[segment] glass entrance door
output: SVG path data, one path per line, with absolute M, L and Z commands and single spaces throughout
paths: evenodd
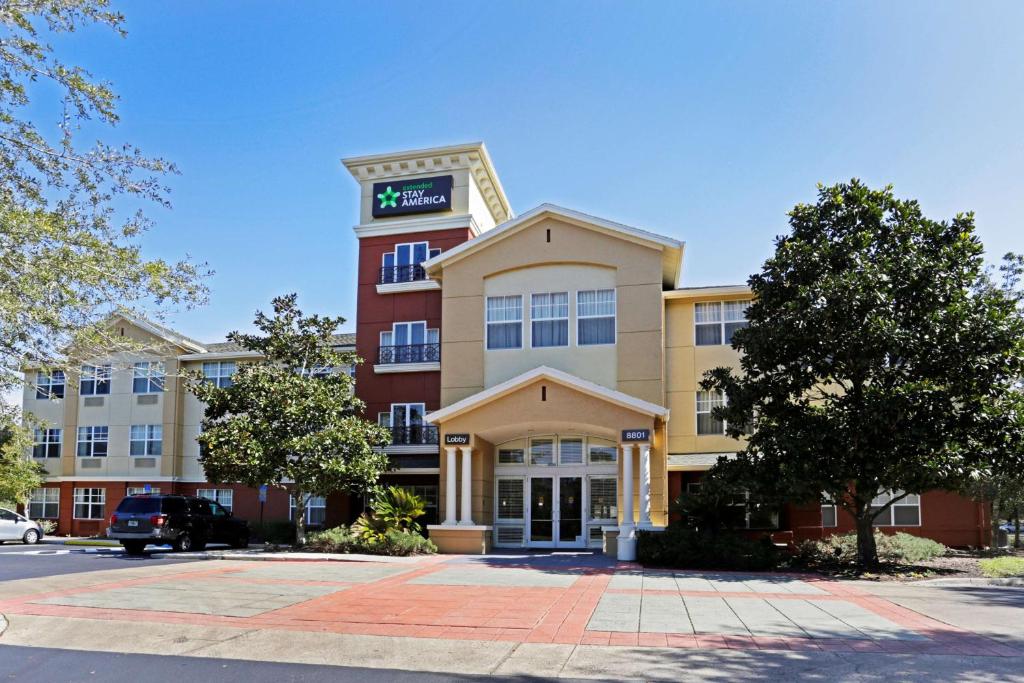
M 582 477 L 562 477 L 558 479 L 559 491 L 559 517 L 557 546 L 562 547 L 583 547 L 585 540 L 583 536 L 582 491 Z
M 552 547 L 554 543 L 554 507 L 553 503 L 554 485 L 554 479 L 550 477 L 531 477 L 530 482 L 530 544 L 539 547 Z

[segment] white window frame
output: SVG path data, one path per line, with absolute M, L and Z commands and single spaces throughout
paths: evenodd
M 307 499 L 304 516 L 305 522 L 307 526 L 322 525 L 326 523 L 326 497 L 322 496 L 314 496 L 310 495 Z M 289 520 L 294 521 L 295 517 L 296 502 L 294 495 L 289 494 Z M 321 521 L 313 522 L 312 517 L 313 510 L 321 510 L 323 517 Z
M 130 425 L 129 451 L 129 455 L 133 457 L 157 457 L 162 455 L 162 442 L 163 444 L 162 424 L 139 424 L 141 425 Z M 135 443 L 142 443 L 143 453 L 132 453 Z M 142 429 L 142 434 L 141 438 L 137 436 L 136 429 Z M 157 444 L 156 448 L 153 444 Z M 158 450 L 160 452 L 152 452 Z
M 87 396 L 110 395 L 111 391 L 112 375 L 112 364 L 91 365 L 87 364 L 81 366 L 81 371 L 79 392 L 81 396 Z M 101 384 L 105 389 L 105 391 L 100 391 Z M 86 385 L 90 385 L 88 389 Z
M 163 393 L 166 379 L 166 373 L 164 363 L 160 361 L 144 361 L 134 363 L 133 370 L 132 394 L 146 394 Z M 144 383 L 144 390 L 137 390 L 137 383 L 141 379 Z
M 229 512 L 233 512 L 233 489 L 229 488 L 205 488 L 197 490 L 196 497 L 203 498 L 218 503 Z
M 151 487 L 149 491 L 146 491 L 144 486 L 130 486 L 126 488 L 126 496 L 145 495 L 150 494 L 155 495 L 161 493 L 161 487 Z
M 617 288 L 604 289 L 580 290 L 576 291 L 576 346 L 612 346 L 616 344 L 617 340 Z M 582 320 L 611 318 L 613 323 L 612 340 L 609 342 L 583 342 L 580 332 Z M 582 314 L 583 303 L 581 300 L 581 296 L 591 292 L 611 292 L 612 313 L 590 314 Z
M 230 387 L 233 381 L 232 378 L 237 369 L 236 361 L 204 361 L 202 364 L 202 369 L 204 380 L 220 388 L 225 388 Z
M 60 492 L 59 488 L 51 487 L 42 487 L 33 490 L 31 493 L 27 510 L 27 516 L 31 519 L 59 519 L 60 497 Z M 33 506 L 39 506 L 38 510 L 39 514 L 33 513 Z
M 522 476 L 500 476 L 496 477 L 495 492 L 495 523 L 498 525 L 521 526 L 525 524 L 528 514 L 528 506 L 526 481 L 526 477 Z M 519 517 L 502 517 L 499 515 L 500 501 L 500 482 L 504 481 L 518 482 L 520 486 L 520 495 L 521 513 Z
M 41 371 L 37 371 L 35 384 L 36 388 L 36 399 L 45 400 L 49 400 L 55 398 L 63 399 L 66 393 L 66 377 L 64 372 L 59 370 L 48 373 Z M 59 386 L 59 392 L 55 391 Z
M 921 495 L 909 494 L 908 496 L 893 504 L 887 509 L 885 513 L 888 517 L 888 521 L 873 521 L 873 526 L 878 527 L 922 527 L 923 517 L 921 501 Z M 911 524 L 895 523 L 895 507 L 906 508 L 917 508 L 917 524 Z M 904 491 L 882 491 L 872 501 L 871 507 L 880 507 L 893 498 L 902 495 Z M 914 500 L 908 504 L 907 500 Z M 874 505 L 877 501 L 878 505 Z
M 391 330 L 381 331 L 379 337 L 380 347 L 395 347 L 394 341 L 397 336 L 396 332 L 399 326 L 408 326 L 406 337 L 408 341 L 412 339 L 412 325 L 423 325 L 424 333 L 424 340 L 423 344 L 434 344 L 439 343 L 439 328 L 427 328 L 427 323 L 424 319 L 419 321 L 411 321 L 393 322 Z M 407 342 L 404 346 L 415 346 L 411 342 Z
M 411 259 L 415 253 L 415 246 L 419 244 L 425 245 L 425 249 L 427 256 L 425 260 L 428 260 L 441 253 L 441 248 L 431 248 L 429 241 L 418 241 L 416 242 L 406 242 L 394 244 L 391 251 L 382 253 L 381 262 L 381 268 L 396 268 L 400 266 L 397 263 L 397 254 L 400 247 L 408 245 Z M 392 262 L 390 266 L 387 263 L 387 256 L 391 256 Z M 411 266 L 416 265 L 420 265 L 422 261 L 419 263 L 401 264 Z
M 109 450 L 109 426 L 104 426 L 95 425 L 91 426 L 79 426 L 77 430 L 76 457 L 107 457 Z M 85 452 L 83 455 L 82 448 L 83 444 L 85 447 Z M 102 449 L 96 448 L 102 443 Z M 103 450 L 99 454 L 97 450 Z
M 542 292 L 530 294 L 530 348 L 562 348 L 572 346 L 570 331 L 570 299 L 568 290 L 560 292 Z M 538 322 L 561 322 L 565 323 L 565 344 L 551 344 L 540 346 L 536 343 L 534 332 L 533 323 Z M 564 316 L 554 314 L 555 310 L 562 306 L 551 299 L 556 296 L 565 296 L 564 307 L 565 312 Z M 538 303 L 537 297 L 547 297 L 547 303 Z M 547 315 L 541 315 L 537 311 L 547 309 Z
M 86 487 L 84 488 L 74 488 L 73 493 L 73 518 L 85 520 L 105 520 L 105 497 L 106 489 L 98 487 Z M 88 516 L 79 516 L 79 505 L 85 505 Z M 99 514 L 95 515 L 97 506 Z
M 618 499 L 619 489 L 618 477 L 614 475 L 592 475 L 587 477 L 587 502 L 586 515 L 585 519 L 591 524 L 598 523 L 609 524 L 613 524 L 617 522 L 619 507 Z M 593 495 L 593 488 L 592 483 L 596 480 L 604 480 L 613 482 L 615 492 L 613 498 L 613 502 L 614 514 L 609 517 L 593 517 L 593 507 L 592 503 Z
M 33 432 L 33 459 L 39 459 L 60 458 L 62 453 L 62 429 L 58 428 L 40 428 L 36 427 Z M 36 455 L 36 448 L 42 446 L 45 454 L 41 456 Z M 51 454 L 51 450 L 55 450 L 56 454 Z
M 507 295 L 486 296 L 485 301 L 485 351 L 501 351 L 520 350 L 524 348 L 523 312 L 524 296 L 519 294 Z M 519 325 L 519 346 L 497 347 L 491 347 L 491 325 Z M 502 299 L 502 306 L 496 310 L 503 311 L 503 319 L 489 320 L 491 310 L 488 301 Z M 518 318 L 507 318 L 509 310 L 513 313 L 518 312 Z M 508 301 L 518 299 L 518 307 L 508 305 Z
M 700 432 L 700 421 L 701 415 L 712 415 L 715 408 L 727 406 L 727 400 L 724 392 L 720 390 L 716 390 L 706 391 L 698 390 L 695 396 L 696 426 L 696 432 L 698 436 L 725 436 L 727 431 L 727 420 L 720 420 L 722 427 L 720 432 Z M 702 401 L 701 396 L 703 394 L 709 395 L 709 402 L 710 408 L 707 410 L 701 410 Z M 721 397 L 721 403 L 716 403 L 710 398 L 712 394 L 716 394 Z
M 823 492 L 820 506 L 821 518 L 821 524 L 822 528 L 838 528 L 838 507 L 829 495 Z M 830 508 L 832 517 L 833 523 L 829 524 L 825 523 L 825 510 Z
M 614 465 L 618 463 L 618 455 L 619 449 L 617 445 L 610 446 L 598 444 L 590 444 L 588 440 L 587 447 L 587 463 L 591 465 Z M 605 449 L 612 449 L 612 456 L 610 460 L 594 460 L 592 454 L 592 450 L 596 448 Z
M 708 346 L 731 345 L 731 334 L 727 336 L 726 329 L 727 325 L 733 325 L 739 323 L 749 323 L 744 311 L 753 303 L 749 300 L 733 300 L 702 302 L 694 303 L 694 346 Z M 718 326 L 719 341 L 712 344 L 698 342 L 697 327 L 715 327 Z M 717 320 L 698 322 L 698 312 L 701 307 L 715 307 L 717 311 Z M 727 304 L 745 304 L 742 317 L 732 317 L 727 319 Z

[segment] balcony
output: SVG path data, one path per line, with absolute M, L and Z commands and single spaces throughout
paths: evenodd
M 434 343 L 379 347 L 377 363 L 374 367 L 374 371 L 378 374 L 407 372 L 440 371 L 440 343 Z
M 440 283 L 429 278 L 421 265 L 417 264 L 389 266 L 381 267 L 376 288 L 379 294 L 432 290 L 440 289 Z
M 412 426 L 394 427 L 390 428 L 392 437 L 391 442 L 391 446 L 437 446 L 438 442 L 438 427 L 431 425 L 410 425 Z

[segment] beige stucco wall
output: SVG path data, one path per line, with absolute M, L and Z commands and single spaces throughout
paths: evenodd
M 484 347 L 484 300 L 491 283 L 528 282 L 531 273 L 540 274 L 547 280 L 558 281 L 560 268 L 564 268 L 564 283 L 558 291 L 565 291 L 571 282 L 571 298 L 580 287 L 569 278 L 583 271 L 596 278 L 604 268 L 613 273 L 617 299 L 617 336 L 614 365 L 615 388 L 648 401 L 662 405 L 664 398 L 663 369 L 664 363 L 662 289 L 662 252 L 655 247 L 547 215 L 522 229 L 443 267 L 442 312 L 442 350 L 441 405 L 445 406 L 472 395 L 506 378 L 514 369 L 538 366 L 536 351 L 530 349 L 486 351 Z M 548 358 L 548 365 L 600 383 L 610 382 L 611 373 L 599 351 L 589 364 L 571 353 Z M 529 325 L 528 298 L 524 304 L 524 327 Z M 507 357 L 493 362 L 484 356 L 497 353 Z
M 709 296 L 665 300 L 666 405 L 672 413 L 667 432 L 668 453 L 700 453 L 735 452 L 740 446 L 739 442 L 726 436 L 696 435 L 696 395 L 699 383 L 707 371 L 720 366 L 740 368 L 739 353 L 727 345 L 695 346 L 694 303 L 699 302 L 737 300 L 749 299 L 749 295 Z

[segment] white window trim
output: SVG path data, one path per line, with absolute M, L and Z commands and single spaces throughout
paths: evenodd
M 326 516 L 327 500 L 326 496 L 317 496 L 309 495 L 307 498 L 304 515 L 305 524 L 310 525 L 314 524 L 311 520 L 311 514 L 313 509 L 322 509 L 324 512 L 324 523 L 326 523 Z M 296 503 L 294 495 L 289 494 L 289 520 L 294 521 L 295 517 Z M 323 500 L 323 504 L 314 505 L 314 500 L 319 501 Z
M 731 346 L 731 342 L 726 341 L 725 324 L 740 322 L 739 320 L 725 320 L 725 303 L 745 303 L 749 306 L 753 301 L 749 299 L 741 299 L 739 300 L 730 300 L 708 301 L 695 302 L 694 307 L 693 346 Z M 720 333 L 720 340 L 718 344 L 697 344 L 697 326 L 711 326 L 718 325 Z M 697 306 L 713 304 L 718 305 L 719 311 L 719 320 L 717 323 L 713 322 L 697 322 L 696 317 Z M 743 322 L 750 322 L 744 313 Z
M 575 329 L 575 345 L 582 347 L 607 346 L 614 346 L 617 342 L 617 333 L 618 329 L 617 322 L 617 287 L 602 288 L 583 290 L 576 290 L 575 295 L 576 316 Z M 613 323 L 613 328 L 612 341 L 608 342 L 584 344 L 579 342 L 579 329 L 581 320 L 604 318 L 612 317 Z M 580 295 L 585 292 L 591 292 L 606 291 L 612 291 L 612 302 L 614 306 L 614 313 L 610 316 L 606 314 L 596 315 L 581 315 L 579 311 L 580 307 Z
M 226 379 L 229 387 L 234 374 L 237 370 L 237 364 L 233 361 L 204 361 L 202 364 L 202 369 L 204 380 L 209 382 L 220 388 L 227 388 L 223 383 Z M 214 367 L 217 371 L 211 374 L 207 372 L 208 365 Z M 224 372 L 226 366 L 230 366 L 230 372 Z
M 163 439 L 162 424 L 140 424 L 138 425 L 130 425 L 129 430 L 129 453 L 130 457 L 161 457 L 163 454 Z M 131 450 L 132 442 L 141 442 L 144 444 L 143 453 L 132 455 Z M 136 427 L 141 427 L 145 429 L 144 438 L 140 439 L 136 439 L 132 437 L 131 430 Z M 161 452 L 158 454 L 151 453 L 151 444 L 159 443 Z M 160 432 L 159 439 L 153 436 L 156 430 L 155 428 L 159 428 Z
M 198 489 L 195 496 L 218 503 L 222 507 L 229 512 L 233 512 L 233 489 L 227 488 L 204 488 Z M 221 496 L 226 494 L 227 504 L 221 500 Z
M 32 519 L 59 519 L 60 507 L 60 489 L 52 487 L 43 487 L 35 489 L 31 492 L 26 516 Z M 31 512 L 32 505 L 39 505 L 43 514 L 39 515 L 32 515 Z M 54 506 L 57 514 L 48 515 L 46 514 L 48 506 Z M 35 500 L 37 492 L 41 493 L 40 500 Z M 50 492 L 53 492 L 52 500 L 48 500 Z
M 525 309 L 525 296 L 521 294 L 507 294 L 505 295 L 489 295 L 484 297 L 484 313 L 485 333 L 484 348 L 485 352 L 496 352 L 519 351 L 525 349 L 525 332 L 524 327 Z M 488 321 L 487 316 L 487 300 L 498 298 L 506 299 L 510 297 L 519 297 L 519 317 L 518 321 L 514 320 L 498 321 Z M 520 342 L 519 346 L 512 347 L 490 348 L 489 342 L 491 325 L 510 325 L 518 323 L 520 330 Z
M 585 518 L 588 524 L 602 523 L 611 524 L 617 523 L 617 519 L 619 506 L 618 500 L 619 490 L 619 484 L 618 477 L 614 475 L 589 475 L 587 478 L 587 488 Z M 612 517 L 602 518 L 590 517 L 593 510 L 592 503 L 592 482 L 595 480 L 611 480 L 615 486 L 615 506 L 616 514 Z
M 917 503 L 905 503 L 905 498 L 889 506 L 885 513 L 888 515 L 888 523 L 873 522 L 873 527 L 895 527 L 918 528 L 923 526 L 923 503 L 921 495 L 917 495 Z M 918 512 L 917 516 L 918 522 L 915 524 L 899 524 L 895 523 L 895 507 L 908 507 L 917 508 Z M 890 500 L 894 494 L 889 491 L 885 491 L 878 494 L 879 496 L 886 495 Z
M 47 460 L 61 457 L 63 449 L 62 445 L 63 437 L 63 430 L 60 428 L 54 428 L 38 427 L 33 430 L 33 458 L 39 460 Z M 35 446 L 46 446 L 47 455 L 40 457 L 35 457 Z M 52 456 L 48 454 L 51 445 L 56 445 L 57 454 Z M 51 440 L 51 435 L 55 435 L 55 440 Z M 40 433 L 43 440 L 38 440 Z
M 113 374 L 111 364 L 101 364 L 97 365 L 85 364 L 81 366 L 81 373 L 79 381 L 79 394 L 82 396 L 104 396 L 111 395 Z M 107 386 L 107 391 L 99 394 L 96 390 L 100 382 L 106 382 Z M 93 386 L 92 391 L 86 392 L 83 386 L 85 382 L 92 382 Z
M 141 495 L 146 495 L 147 493 L 144 486 L 130 486 L 126 488 L 126 496 Z M 161 493 L 161 487 L 152 487 L 148 493 L 155 495 Z
M 77 432 L 77 436 L 75 453 L 76 457 L 106 457 L 109 453 L 109 427 L 104 425 L 92 425 L 88 426 L 79 426 Z M 95 445 L 98 443 L 107 443 L 107 452 L 102 454 L 95 454 Z M 105 429 L 106 433 L 105 438 L 99 439 L 96 435 L 98 429 Z M 87 454 L 83 455 L 79 453 L 81 444 L 87 444 Z M 83 429 L 85 437 L 83 440 Z
M 416 242 L 403 242 L 394 244 L 391 251 L 382 253 L 381 260 L 381 269 L 388 267 L 386 261 L 388 255 L 392 256 L 393 263 L 391 267 L 400 267 L 397 263 L 397 255 L 399 247 L 408 246 L 410 250 L 410 257 L 415 253 L 415 245 L 420 244 L 425 244 L 427 256 L 423 262 L 432 258 L 430 254 L 431 251 L 430 242 L 421 240 Z M 401 264 L 410 266 L 415 265 L 420 265 L 423 261 L 419 264 L 415 263 L 405 264 Z
M 55 371 L 50 373 L 46 373 L 42 371 L 37 371 L 36 375 L 35 388 L 36 392 L 35 397 L 38 400 L 62 400 L 67 393 L 67 379 L 66 374 L 62 371 Z M 52 396 L 54 386 L 62 386 L 61 396 Z M 38 397 L 38 392 L 45 388 L 47 396 L 43 397 Z M 54 381 L 58 374 L 60 377 L 60 381 Z
M 132 393 L 137 395 L 148 394 L 157 394 L 164 393 L 166 388 L 166 367 L 162 361 L 141 361 L 133 364 L 132 375 Z M 146 379 L 146 391 L 135 391 L 135 379 Z M 139 375 L 140 371 L 146 374 Z
M 495 511 L 495 525 L 519 526 L 523 526 L 528 516 L 527 484 L 525 476 L 508 476 L 502 475 L 495 478 L 495 495 L 494 499 Z M 497 508 L 500 503 L 499 492 L 499 482 L 504 480 L 509 481 L 518 481 L 521 483 L 522 501 L 522 516 L 519 518 L 499 518 Z
M 529 328 L 530 340 L 529 345 L 531 349 L 547 349 L 566 348 L 574 346 L 575 339 L 573 339 L 571 321 L 572 316 L 571 305 L 571 296 L 572 292 L 566 291 L 554 291 L 550 292 L 533 292 L 529 294 L 530 300 L 530 324 Z M 534 342 L 533 328 L 532 322 L 543 322 L 560 321 L 562 320 L 566 321 L 566 344 L 562 345 L 536 346 Z M 560 316 L 535 316 L 534 311 L 535 306 L 533 300 L 537 296 L 546 296 L 550 297 L 557 294 L 564 294 L 566 297 L 566 314 L 564 317 Z M 548 303 L 548 307 L 554 307 L 555 304 Z
M 700 396 L 702 393 L 713 394 L 719 394 L 722 400 L 721 407 L 728 405 L 728 399 L 724 392 L 720 390 L 715 390 L 705 391 L 698 389 L 695 395 L 696 432 L 697 436 L 727 436 L 728 424 L 726 420 L 721 420 L 722 428 L 721 432 L 709 433 L 700 433 L 700 415 L 706 415 L 713 416 L 713 410 L 719 405 L 712 405 L 711 409 L 707 411 L 700 410 Z
M 105 503 L 106 495 L 106 489 L 101 487 L 82 487 L 73 489 L 73 498 L 72 505 L 73 519 L 96 521 L 101 521 L 105 519 L 106 515 L 106 508 Z M 97 506 L 103 507 L 103 513 L 98 517 L 81 517 L 77 516 L 77 509 L 79 505 L 87 505 L 90 512 Z M 92 499 L 91 493 L 86 495 L 87 500 L 79 500 L 78 491 L 89 492 L 99 491 L 100 494 L 98 502 Z

